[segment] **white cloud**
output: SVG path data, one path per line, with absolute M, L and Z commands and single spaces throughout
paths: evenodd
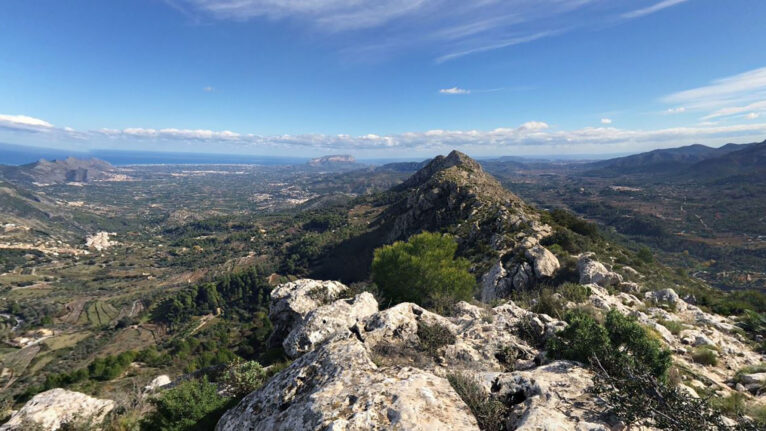
M 544 154 L 559 153 L 616 152 L 680 146 L 695 143 L 719 144 L 736 141 L 745 142 L 762 141 L 766 135 L 766 123 L 749 122 L 735 125 L 720 125 L 714 122 L 704 122 L 692 127 L 681 127 L 651 130 L 634 130 L 609 127 L 588 127 L 571 130 L 561 130 L 541 121 L 528 121 L 516 127 L 502 127 L 489 130 L 450 130 L 438 129 L 385 135 L 370 133 L 357 136 L 345 134 L 330 135 L 326 134 L 281 135 L 267 136 L 223 130 L 164 128 L 143 128 L 101 129 L 86 131 L 55 127 L 46 121 L 26 116 L 0 114 L 0 128 L 10 132 L 4 136 L 30 136 L 29 131 L 45 131 L 47 139 L 52 138 L 61 143 L 67 142 L 90 148 L 155 148 L 159 144 L 168 149 L 207 151 L 212 147 L 221 152 L 267 152 L 283 154 L 287 151 L 332 152 L 337 151 L 362 151 L 376 155 L 390 154 L 391 150 L 405 151 L 409 154 L 430 153 L 458 148 L 478 154 L 502 154 L 510 151 Z M 760 114 L 753 112 L 742 117 L 752 120 L 759 118 Z M 16 126 L 8 127 L 11 122 Z
M 50 123 L 40 119 L 24 115 L 6 115 L 0 114 L 0 128 L 13 130 L 32 131 L 37 131 L 49 129 L 55 127 Z
M 203 88 L 203 91 L 208 93 L 216 91 L 215 90 L 215 88 L 211 86 L 207 86 Z
M 670 114 L 677 114 L 684 113 L 686 110 L 686 108 L 682 106 L 680 107 L 672 108 L 668 108 L 665 112 L 665 113 Z
M 612 123 L 612 120 L 609 118 L 603 118 L 599 121 L 603 124 L 607 125 Z
M 630 11 L 622 14 L 621 16 L 626 19 L 632 19 L 642 17 L 662 10 L 685 2 L 688 0 L 663 0 L 653 5 L 646 7 Z
M 752 112 L 745 115 L 746 120 L 747 119 L 752 120 L 756 119 L 760 117 L 760 113 Z
M 455 95 L 466 95 L 471 93 L 471 91 L 469 90 L 457 87 L 451 87 L 453 88 L 440 89 L 439 92 L 440 94 Z
M 763 67 L 728 77 L 717 79 L 707 85 L 682 91 L 663 97 L 661 101 L 669 104 L 684 105 L 686 109 L 704 113 L 703 120 L 708 120 L 720 118 L 726 118 L 750 112 L 766 112 L 766 67 Z
M 181 129 L 169 128 L 161 129 L 127 128 L 122 130 L 106 130 L 105 133 L 111 136 L 116 136 L 120 135 L 132 137 L 164 139 L 203 140 L 232 141 L 239 139 L 241 135 L 237 133 L 229 131 L 216 131 L 200 129 Z

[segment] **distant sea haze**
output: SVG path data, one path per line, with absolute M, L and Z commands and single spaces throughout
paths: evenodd
M 0 165 L 21 165 L 35 162 L 41 159 L 51 160 L 58 159 L 64 159 L 70 156 L 78 158 L 97 158 L 108 162 L 115 166 L 136 165 L 159 165 L 186 164 L 190 165 L 209 164 L 246 164 L 269 165 L 292 165 L 303 164 L 309 161 L 313 157 L 221 154 L 164 152 L 153 152 L 118 150 L 98 150 L 84 151 L 64 150 L 51 148 L 23 146 L 0 143 Z M 624 156 L 630 153 L 618 154 L 588 154 L 524 156 L 482 157 L 478 160 L 535 161 L 598 160 Z M 362 164 L 375 165 L 398 162 L 420 162 L 427 158 L 414 156 L 399 158 L 373 158 L 356 160 Z
M 290 165 L 306 163 L 311 158 L 305 157 L 291 157 L 221 154 L 126 151 L 106 150 L 96 150 L 85 152 L 60 150 L 56 149 L 0 144 L 0 164 L 9 165 L 21 165 L 35 162 L 41 159 L 51 160 L 56 159 L 63 159 L 70 156 L 80 158 L 98 158 L 117 166 L 132 165 L 191 164 L 248 164 L 271 165 Z

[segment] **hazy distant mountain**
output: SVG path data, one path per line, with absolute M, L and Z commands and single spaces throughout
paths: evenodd
M 385 164 L 380 166 L 376 168 L 376 171 L 387 171 L 396 172 L 413 173 L 417 171 L 427 165 L 430 161 L 430 159 L 420 162 L 398 162 Z
M 11 181 L 42 184 L 57 184 L 73 182 L 82 183 L 109 178 L 114 170 L 113 166 L 107 162 L 95 158 L 87 159 L 81 159 L 69 157 L 65 159 L 49 161 L 44 159 L 29 164 L 18 166 L 2 166 L 2 173 L 5 178 Z
M 757 180 L 761 181 L 766 180 L 766 141 L 759 143 L 736 146 L 735 151 L 731 151 L 708 158 L 697 163 L 685 169 L 681 175 L 685 177 L 690 177 L 701 180 L 717 180 L 730 177 L 752 181 Z
M 589 175 L 602 176 L 610 176 L 628 174 L 642 174 L 674 173 L 683 168 L 705 160 L 721 156 L 744 148 L 751 144 L 728 144 L 718 148 L 714 148 L 699 144 L 667 149 L 660 149 L 634 155 L 590 163 L 586 167 Z
M 306 163 L 311 166 L 318 167 L 327 166 L 344 165 L 355 164 L 357 163 L 354 157 L 350 155 L 327 155 L 321 157 L 312 159 Z

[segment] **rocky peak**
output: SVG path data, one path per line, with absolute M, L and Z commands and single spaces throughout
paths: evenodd
M 507 296 L 511 290 L 528 288 L 535 285 L 540 280 L 552 277 L 559 268 L 559 262 L 555 256 L 539 244 L 540 240 L 551 233 L 551 228 L 540 221 L 539 214 L 483 170 L 477 162 L 459 151 L 453 151 L 447 156 L 438 156 L 394 190 L 407 195 L 388 211 L 393 221 L 393 228 L 387 237 L 387 241 L 402 240 L 419 231 L 446 231 L 454 234 L 460 243 L 459 251 L 473 257 L 478 278 L 482 278 L 486 292 L 485 296 L 490 299 Z
M 464 171 L 473 173 L 477 175 L 486 177 L 487 175 L 478 163 L 467 155 L 456 150 L 452 150 L 446 157 L 441 155 L 437 156 L 398 187 L 399 190 L 404 190 L 420 186 L 434 178 L 436 174 L 452 168 L 456 168 Z

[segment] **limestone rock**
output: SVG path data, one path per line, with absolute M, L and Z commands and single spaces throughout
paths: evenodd
M 66 424 L 75 423 L 81 420 L 94 425 L 100 424 L 115 405 L 114 401 L 94 398 L 81 393 L 58 388 L 40 393 L 31 399 L 4 424 L 0 427 L 0 431 L 23 430 L 28 424 L 35 424 L 45 430 L 57 430 Z
M 482 302 L 488 303 L 500 298 L 506 297 L 510 292 L 512 282 L 506 278 L 507 276 L 507 272 L 503 266 L 501 260 L 494 264 L 487 273 L 482 276 L 481 283 L 481 298 Z
M 372 361 L 364 344 L 352 335 L 343 337 L 338 334 L 335 339 L 304 355 L 275 377 L 264 387 L 244 398 L 237 406 L 226 413 L 215 428 L 219 431 L 250 430 L 360 430 L 432 430 L 443 429 L 476 431 L 478 427 L 470 411 L 444 378 L 410 367 L 378 369 Z
M 741 381 L 744 385 L 757 384 L 762 385 L 766 385 L 766 371 L 761 373 L 745 374 L 741 376 Z
M 591 423 L 592 417 L 597 417 L 600 410 L 588 389 L 592 386 L 592 373 L 581 365 L 568 361 L 558 361 L 532 370 L 485 376 L 486 388 L 499 398 L 508 400 L 513 406 L 513 423 L 510 429 L 531 431 L 544 430 L 610 430 L 605 424 Z
M 645 294 L 645 298 L 657 304 L 666 304 L 670 306 L 675 309 L 685 309 L 685 305 L 686 305 L 676 292 L 672 289 L 668 288 L 667 289 L 657 290 L 659 291 L 648 292 Z
M 167 375 L 159 375 L 152 380 L 149 384 L 144 387 L 144 392 L 152 392 L 157 390 L 172 383 L 171 378 Z
M 296 325 L 302 322 L 305 316 L 310 312 L 321 306 L 335 301 L 342 293 L 348 289 L 344 284 L 334 281 L 322 281 L 307 279 L 301 279 L 293 282 L 285 283 L 278 286 L 271 292 L 271 298 L 269 318 L 274 326 L 273 332 L 270 338 L 270 345 L 277 348 Z
M 315 346 L 324 341 L 336 332 L 349 329 L 359 321 L 377 312 L 378 308 L 377 302 L 371 294 L 366 291 L 350 299 L 342 299 L 316 309 L 307 314 L 303 320 L 294 327 L 283 342 L 283 346 L 287 355 L 293 358 L 314 349 Z
M 533 283 L 534 277 L 534 273 L 532 267 L 526 262 L 522 262 L 515 269 L 512 281 L 513 287 L 518 290 L 522 290 L 529 289 Z
M 525 256 L 533 261 L 534 265 L 534 271 L 537 278 L 551 277 L 560 267 L 559 262 L 555 255 L 539 244 L 525 250 Z
M 580 277 L 579 284 L 597 284 L 604 287 L 618 285 L 623 281 L 621 275 L 607 269 L 604 265 L 593 258 L 593 253 L 584 253 L 578 260 L 577 267 Z

